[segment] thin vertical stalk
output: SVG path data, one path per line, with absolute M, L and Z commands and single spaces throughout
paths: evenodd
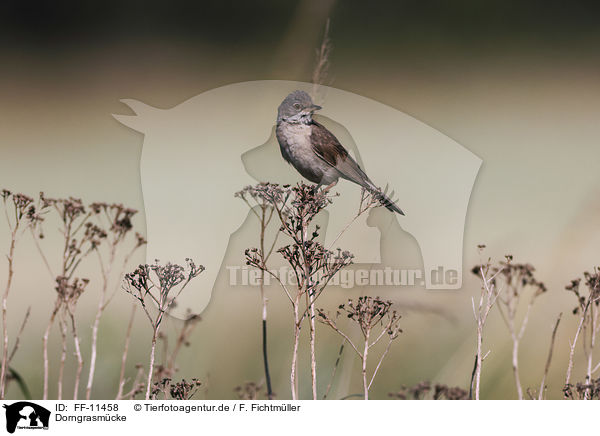
M 302 248 L 302 252 L 304 280 L 303 293 L 305 293 L 307 302 L 307 309 L 309 313 L 309 339 L 310 347 L 311 369 L 311 382 L 312 396 L 313 400 L 318 400 L 317 393 L 316 350 L 316 334 L 314 300 L 314 293 L 316 290 L 312 281 L 311 276 L 310 262 L 306 252 L 306 243 L 308 240 L 308 223 L 305 216 L 302 216 L 302 238 L 300 246 Z
M 58 378 L 57 400 L 62 400 L 62 396 L 64 373 L 64 369 L 66 360 L 67 348 L 67 327 L 65 321 L 61 318 L 59 322 L 61 334 L 61 343 L 62 345 L 60 362 Z
M 298 305 L 299 305 L 299 294 L 295 301 L 293 306 L 294 318 L 294 341 L 292 355 L 291 373 L 290 376 L 291 388 L 292 400 L 298 400 L 297 385 L 297 370 L 298 352 L 300 336 L 300 325 Z
M 569 361 L 567 369 L 565 382 L 565 386 L 568 386 L 570 383 L 574 361 L 574 354 L 576 345 L 580 334 L 583 328 L 587 315 L 591 299 L 588 300 L 582 311 L 579 323 L 573 340 L 570 346 Z
M 97 253 L 101 263 L 101 265 L 103 280 L 101 295 L 92 327 L 92 337 L 89 372 L 86 388 L 86 400 L 90 399 L 94 379 L 96 359 L 97 359 L 97 351 L 98 331 L 101 318 L 106 303 L 106 299 L 108 288 L 108 282 L 115 256 L 115 246 L 111 243 L 110 257 L 107 268 L 105 270 L 102 266 L 101 257 L 99 250 Z
M 310 342 L 311 364 L 311 369 L 312 391 L 313 400 L 317 400 L 317 383 L 316 360 L 316 335 L 315 316 L 315 312 L 314 303 L 312 297 L 310 297 L 311 302 L 309 307 L 310 309 Z
M 76 327 L 75 318 L 73 314 L 69 313 L 71 321 L 71 326 L 76 356 L 78 364 L 77 367 L 74 384 L 74 392 L 73 399 L 76 400 L 78 399 L 78 394 L 80 381 L 84 363 L 80 347 L 80 342 L 77 331 Z
M 43 400 L 47 400 L 48 398 L 49 367 L 48 344 L 49 336 L 52 325 L 53 326 L 55 319 L 60 307 L 60 303 L 57 297 L 54 309 L 45 330 L 43 337 L 43 358 L 44 370 L 43 393 Z
M 125 374 L 126 364 L 133 325 L 134 320 L 137 307 L 136 305 L 133 305 L 127 329 L 125 341 L 124 348 L 121 361 L 121 367 L 120 371 L 118 391 L 116 399 L 122 399 L 124 383 L 125 383 Z
M 595 341 L 597 326 L 597 309 L 594 303 L 590 305 L 589 313 L 590 321 L 589 319 L 590 327 L 590 338 L 589 349 L 587 355 L 586 382 L 589 387 L 592 383 L 593 363 L 593 353 L 595 345 Z M 591 388 L 588 387 L 586 390 L 585 399 L 591 399 L 592 395 Z
M 513 339 L 512 356 L 512 365 L 513 373 L 516 385 L 518 398 L 519 400 L 523 400 L 523 392 L 519 374 L 518 358 L 519 340 L 515 338 Z
M 152 384 L 154 366 L 155 358 L 155 351 L 157 339 L 158 331 L 157 327 L 153 329 L 153 333 L 151 349 L 149 368 L 148 372 L 146 392 L 145 399 L 148 400 L 150 399 L 151 388 Z
M 16 244 L 16 240 L 19 224 L 19 220 L 17 220 L 11 233 L 11 241 L 8 256 L 7 254 L 8 266 L 8 275 L 5 289 L 2 300 L 2 317 L 3 339 L 2 364 L 0 371 L 0 399 L 5 399 L 6 377 L 6 373 L 8 361 L 8 344 L 9 342 L 7 320 L 7 302 L 12 283 L 14 272 L 14 255 Z
M 554 326 L 551 337 L 550 346 L 546 363 L 542 380 L 540 386 L 538 396 L 538 400 L 544 400 L 544 395 L 545 383 L 549 372 L 550 366 L 552 360 L 555 341 L 557 330 L 563 313 L 560 313 Z
M 482 333 L 481 329 L 478 329 L 477 338 L 476 364 L 475 381 L 475 400 L 479 400 L 480 388 L 481 373 L 482 361 Z
M 363 384 L 364 396 L 364 400 L 369 400 L 369 385 L 367 381 L 367 363 L 369 347 L 369 340 L 370 330 L 365 330 L 365 336 L 364 347 L 362 355 L 362 374 Z
M 346 340 L 344 339 L 342 343 L 338 352 L 338 355 L 334 364 L 334 365 L 329 383 L 326 388 L 326 390 L 323 396 L 323 400 L 327 399 L 327 395 L 328 396 L 334 381 L 337 370 L 340 363 L 341 359 L 344 349 L 344 347 Z
M 267 300 L 264 287 L 265 271 L 261 268 L 260 288 L 262 307 L 262 348 L 263 360 L 267 390 L 267 399 L 273 399 L 273 394 L 271 382 L 271 378 L 269 369 L 267 345 Z M 263 261 L 266 262 L 265 255 L 265 243 L 264 245 L 266 226 L 266 206 L 261 204 L 260 233 L 260 246 L 261 254 L 263 257 Z

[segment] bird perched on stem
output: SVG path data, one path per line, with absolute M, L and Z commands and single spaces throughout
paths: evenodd
M 276 134 L 283 158 L 295 168 L 304 177 L 319 186 L 326 186 L 326 191 L 332 188 L 337 182 L 340 177 L 356 183 L 378 198 L 382 205 L 391 211 L 404 215 L 400 208 L 374 184 L 333 134 L 322 125 L 313 120 L 312 116 L 315 111 L 322 108 L 314 103 L 309 94 L 303 91 L 296 90 L 287 96 L 279 106 L 278 111 Z

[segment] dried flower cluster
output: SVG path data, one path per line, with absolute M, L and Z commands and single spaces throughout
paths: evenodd
M 105 250 L 95 250 L 99 264 L 102 281 L 102 287 L 95 317 L 92 326 L 92 332 L 90 364 L 86 389 L 86 399 L 90 399 L 94 380 L 96 364 L 98 336 L 100 321 L 105 310 L 119 286 L 131 258 L 138 249 L 146 244 L 145 238 L 139 233 L 135 232 L 133 241 L 129 243 L 129 250 L 123 257 L 119 258 L 120 249 L 126 249 L 127 236 L 133 231 L 132 219 L 138 212 L 134 209 L 128 208 L 121 204 L 116 203 L 94 202 L 89 207 L 93 214 L 93 218 L 100 228 L 106 229 L 106 237 Z M 121 267 L 115 281 L 113 277 L 113 271 L 120 259 Z M 108 291 L 113 288 L 112 296 Z M 119 386 L 121 387 L 121 380 Z
M 268 268 L 267 263 L 272 254 L 281 231 L 277 231 L 273 237 L 271 244 L 266 244 L 267 230 L 269 225 L 274 215 L 275 209 L 273 205 L 278 202 L 273 198 L 277 196 L 277 192 L 268 193 L 269 189 L 276 191 L 280 189 L 275 185 L 260 184 L 256 186 L 247 186 L 240 191 L 236 192 L 234 196 L 243 200 L 257 219 L 259 224 L 259 246 L 254 253 L 255 263 L 260 265 L 260 288 L 262 307 L 262 351 L 267 393 L 267 398 L 270 399 L 274 398 L 269 367 L 267 343 L 267 324 L 268 310 L 267 306 L 268 302 L 264 286 L 265 272 Z
M 262 389 L 263 388 L 262 384 L 257 383 L 252 381 L 249 381 L 240 386 L 236 386 L 234 389 L 234 392 L 240 400 L 257 400 Z
M 304 320 L 308 317 L 311 364 L 312 398 L 317 399 L 316 362 L 316 328 L 315 324 L 316 314 L 315 302 L 326 288 L 333 277 L 342 269 L 352 264 L 354 255 L 338 248 L 335 252 L 325 247 L 320 240 L 320 227 L 313 224 L 314 218 L 331 203 L 336 194 L 330 194 L 329 190 L 303 184 L 293 186 L 262 183 L 253 187 L 248 186 L 235 194 L 251 207 L 256 207 L 261 213 L 255 213 L 261 224 L 261 247 L 246 249 L 246 263 L 259 269 L 263 275 L 268 273 L 280 284 L 292 307 L 294 323 L 294 345 L 292 353 L 292 368 L 290 376 L 292 398 L 297 399 L 297 365 L 300 331 Z M 276 236 L 270 250 L 266 250 L 264 244 L 264 231 L 273 213 L 279 218 L 280 224 L 279 232 L 289 238 L 291 242 L 277 250 L 290 266 L 295 278 L 295 286 L 288 287 L 281 280 L 266 264 L 275 244 Z M 363 189 L 357 214 L 333 241 L 332 246 L 358 217 L 375 207 L 384 205 L 385 195 L 380 191 L 370 194 Z M 268 371 L 266 371 L 268 384 L 270 389 Z M 262 318 L 264 326 L 266 318 Z M 263 305 L 263 315 L 266 313 Z M 263 335 L 263 350 L 265 340 Z
M 584 293 L 581 289 L 581 278 L 573 279 L 570 284 L 565 287 L 565 289 L 574 293 L 578 301 L 578 305 L 573 310 L 573 314 L 577 314 L 587 310 L 586 307 L 592 304 L 598 306 L 600 303 L 600 274 L 597 269 L 593 272 L 584 272 L 583 282 L 586 288 Z
M 297 360 L 301 326 L 305 318 L 309 318 L 309 335 L 311 359 L 311 372 L 313 399 L 317 398 L 316 366 L 315 301 L 322 293 L 333 276 L 342 268 L 352 263 L 352 254 L 339 250 L 337 254 L 327 249 L 318 241 L 320 226 L 311 226 L 313 220 L 324 208 L 332 202 L 331 197 L 325 190 L 320 190 L 313 186 L 299 184 L 295 186 L 262 183 L 253 187 L 247 187 L 236 195 L 245 199 L 249 197 L 269 205 L 279 219 L 281 226 L 279 231 L 291 239 L 291 243 L 281 247 L 278 251 L 291 267 L 296 277 L 296 289 L 290 290 L 266 265 L 264 248 L 253 248 L 246 250 L 246 263 L 275 278 L 280 284 L 291 304 L 294 318 L 294 346 L 292 354 L 292 366 L 290 379 L 292 398 L 297 399 Z M 303 298 L 306 304 L 301 308 Z
M 505 255 L 505 261 L 501 261 L 496 265 L 492 265 L 489 260 L 487 264 L 477 265 L 472 268 L 472 273 L 480 277 L 482 268 L 488 272 L 493 278 L 489 283 L 500 287 L 504 286 L 497 281 L 502 280 L 507 286 L 509 291 L 516 296 L 527 286 L 534 288 L 534 296 L 538 296 L 547 291 L 547 289 L 543 282 L 537 280 L 534 274 L 535 268 L 530 263 L 513 263 L 513 255 Z M 482 249 L 486 246 L 480 246 Z
M 460 387 L 452 387 L 439 383 L 434 385 L 433 390 L 430 381 L 423 381 L 412 387 L 401 386 L 403 387 L 397 392 L 387 394 L 391 399 L 405 400 L 409 399 L 416 400 L 420 400 L 429 399 L 428 395 L 431 393 L 431 399 L 436 400 L 468 400 L 468 392 Z
M 159 330 L 164 316 L 175 303 L 177 298 L 190 282 L 200 274 L 205 268 L 201 265 L 196 265 L 194 261 L 186 258 L 187 267 L 171 263 L 161 265 L 157 259 L 154 265 L 141 265 L 133 272 L 125 275 L 125 290 L 139 302 L 152 326 L 152 342 L 146 392 L 146 399 L 150 399 L 151 390 L 154 373 L 154 364 L 156 343 L 159 336 Z M 152 315 L 151 303 L 156 307 L 156 313 Z
M 595 364 L 593 360 L 597 334 L 600 329 L 600 270 L 596 268 L 591 272 L 584 272 L 583 277 L 583 283 L 585 286 L 585 292 L 582 288 L 582 280 L 579 278 L 572 280 L 570 284 L 566 286 L 566 290 L 573 293 L 576 296 L 578 304 L 573 310 L 573 314 L 579 316 L 579 323 L 574 337 L 571 342 L 571 346 L 564 390 L 565 398 L 575 398 L 574 389 L 571 383 L 571 378 L 574 362 L 575 347 L 580 337 L 582 338 L 582 344 L 586 365 L 586 370 L 585 383 L 578 383 L 575 387 L 575 391 L 581 386 L 585 387 L 583 397 L 585 399 L 592 399 L 594 396 L 594 386 L 593 375 L 600 367 L 600 362 Z
M 38 222 L 39 218 L 31 197 L 18 193 L 13 194 L 11 191 L 4 189 L 0 191 L 4 213 L 10 234 L 10 244 L 8 252 L 6 255 L 7 261 L 7 278 L 5 288 L 2 297 L 2 313 L 3 347 L 0 374 L 0 399 L 4 399 L 5 395 L 7 382 L 8 366 L 16 349 L 9 356 L 8 349 L 9 344 L 8 325 L 8 319 L 7 301 L 12 287 L 14 272 L 15 255 L 16 251 L 17 243 L 28 228 L 32 228 Z M 15 347 L 18 346 L 20 333 L 15 342 Z M 24 321 L 24 324 L 28 320 L 29 309 Z M 14 370 L 12 370 L 13 375 L 10 379 L 15 379 Z
M 388 334 L 394 338 L 402 331 L 398 328 L 400 316 L 396 312 L 391 310 L 392 302 L 388 300 L 383 300 L 378 297 L 361 296 L 356 301 L 348 300 L 347 304 L 341 304 L 338 308 L 341 313 L 345 313 L 347 317 L 358 324 L 364 336 L 367 336 L 376 326 L 384 326 Z M 326 315 L 320 310 L 319 314 L 322 318 L 327 319 Z
M 483 284 L 481 297 L 478 310 L 473 300 L 473 309 L 478 325 L 478 347 L 471 385 L 471 389 L 475 388 L 475 398 L 478 399 L 479 389 L 479 377 L 481 373 L 481 363 L 485 357 L 481 353 L 481 342 L 483 325 L 492 306 L 497 302 L 500 314 L 508 328 L 513 342 L 512 365 L 519 400 L 524 398 L 519 377 L 518 347 L 527 325 L 531 308 L 538 297 L 547 292 L 546 286 L 534 276 L 535 269 L 532 265 L 513 263 L 513 256 L 507 255 L 505 261 L 493 266 L 489 259 L 486 264 L 475 266 L 472 272 L 481 278 Z M 593 374 L 600 369 L 600 363 L 593 360 L 597 334 L 600 329 L 600 271 L 596 268 L 591 272 L 584 272 L 583 277 L 572 280 L 565 288 L 577 297 L 577 305 L 571 312 L 580 318 L 573 339 L 569 341 L 570 345 L 569 358 L 563 392 L 565 399 L 582 399 L 586 400 L 598 398 L 600 382 L 593 378 Z M 558 315 L 551 332 L 550 346 L 539 389 L 528 388 L 526 391 L 530 399 L 545 399 L 546 381 L 552 360 L 557 331 L 561 320 L 562 313 Z M 572 384 L 571 380 L 574 364 L 577 342 L 581 342 L 585 359 L 585 381 Z M 519 325 L 516 321 L 520 301 L 527 292 L 529 300 Z M 481 251 L 486 246 L 478 246 Z
M 201 265 L 196 265 L 192 259 L 186 259 L 187 265 L 187 269 L 183 266 L 169 262 L 162 266 L 157 259 L 153 265 L 144 264 L 140 266 L 133 272 L 125 275 L 126 291 L 135 297 L 147 311 L 147 302 L 151 300 L 156 304 L 160 312 L 165 313 L 174 302 L 177 297 L 192 279 L 198 276 L 205 268 Z M 176 287 L 183 283 L 174 295 L 171 293 Z M 152 272 L 156 278 L 152 278 Z
M 179 382 L 173 384 L 171 378 L 163 378 L 158 382 L 154 383 L 152 391 L 152 397 L 155 398 L 162 392 L 164 399 L 183 400 L 191 400 L 201 385 L 200 381 L 194 378 L 189 381 L 183 379 Z M 167 395 L 167 391 L 170 396 L 169 399 Z
M 530 264 L 514 263 L 512 255 L 505 255 L 505 261 L 500 262 L 496 265 L 492 265 L 490 261 L 483 265 L 475 266 L 471 271 L 482 280 L 483 285 L 497 290 L 498 309 L 512 339 L 512 368 L 516 386 L 518 399 L 523 400 L 523 390 L 520 379 L 518 354 L 520 342 L 526 330 L 530 312 L 536 299 L 547 291 L 546 286 L 534 276 L 535 268 Z M 517 316 L 522 300 L 526 295 L 530 295 L 525 311 L 525 314 L 519 325 L 517 321 Z M 490 278 L 486 285 L 486 277 Z
M 59 276 L 56 280 L 56 285 L 55 289 L 60 300 L 69 311 L 73 311 L 80 297 L 89 283 L 89 279 L 83 279 L 75 278 L 70 280 L 66 277 Z
M 69 355 L 67 343 L 69 332 L 72 338 L 77 364 L 74 379 L 74 391 L 73 398 L 77 399 L 83 361 L 75 314 L 77 304 L 82 294 L 88 288 L 89 280 L 78 275 L 77 271 L 86 258 L 93 253 L 97 254 L 104 282 L 97 315 L 92 328 L 90 371 L 86 391 L 86 398 L 90 399 L 96 356 L 96 348 L 99 320 L 111 297 L 107 292 L 108 281 L 117 256 L 118 246 L 123 243 L 133 228 L 132 218 L 137 212 L 120 204 L 94 203 L 86 206 L 82 200 L 74 197 L 62 198 L 48 198 L 41 191 L 37 201 L 29 196 L 4 189 L 0 192 L 8 225 L 12 234 L 12 243 L 9 252 L 9 280 L 4 296 L 7 297 L 13 273 L 13 264 L 16 242 L 26 231 L 30 233 L 51 279 L 52 286 L 56 292 L 56 297 L 43 338 L 43 351 L 44 377 L 43 398 L 48 399 L 50 377 L 48 345 L 51 328 L 58 322 L 61 339 L 61 348 L 58 371 L 57 398 L 61 399 L 63 394 L 64 368 Z M 57 220 L 63 242 L 56 251 L 43 246 L 44 232 L 41 226 L 48 224 L 51 228 Z M 8 333 L 5 325 L 2 372 L 0 376 L 0 397 L 4 397 L 7 356 Z M 132 252 L 146 243 L 145 239 L 137 232 Z M 108 254 L 104 259 L 101 252 L 104 246 Z M 129 255 L 123 261 L 123 268 L 129 260 Z M 120 282 L 121 274 L 114 282 Z
M 342 316 L 358 325 L 362 334 L 362 346 L 358 347 L 350 337 L 338 327 L 336 319 L 332 318 L 322 309 L 318 310 L 319 321 L 333 329 L 348 342 L 360 358 L 362 365 L 363 395 L 366 400 L 369 396 L 369 390 L 385 357 L 388 353 L 392 343 L 402 331 L 400 327 L 400 315 L 392 307 L 392 302 L 380 299 L 379 297 L 362 296 L 354 301 L 350 300 L 345 304 L 339 306 L 335 318 Z M 386 335 L 388 340 L 385 350 L 380 356 L 371 376 L 367 377 L 367 365 L 370 350 L 382 340 Z
M 598 379 L 592 380 L 588 383 L 583 382 L 579 382 L 574 385 L 568 383 L 563 389 L 563 394 L 566 399 L 583 400 L 600 400 L 600 378 L 596 378 Z

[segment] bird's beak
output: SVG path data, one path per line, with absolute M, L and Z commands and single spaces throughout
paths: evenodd
M 311 113 L 316 111 L 322 109 L 322 107 L 318 105 L 312 104 L 314 105 L 309 106 L 307 109 L 308 112 L 312 112 Z

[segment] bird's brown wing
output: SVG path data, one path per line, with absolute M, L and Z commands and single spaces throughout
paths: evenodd
M 341 177 L 345 178 L 364 187 L 373 188 L 373 184 L 365 173 L 333 134 L 321 124 L 313 121 L 311 128 L 311 144 L 315 154 L 328 164 L 335 168 L 339 172 Z
M 404 212 L 397 206 L 393 200 L 375 186 L 353 158 L 349 154 L 333 134 L 322 125 L 313 121 L 311 127 L 311 143 L 315 154 L 328 164 L 335 168 L 339 172 L 340 176 L 353 182 L 365 188 L 370 192 L 375 194 L 383 206 L 391 211 L 404 215 Z

